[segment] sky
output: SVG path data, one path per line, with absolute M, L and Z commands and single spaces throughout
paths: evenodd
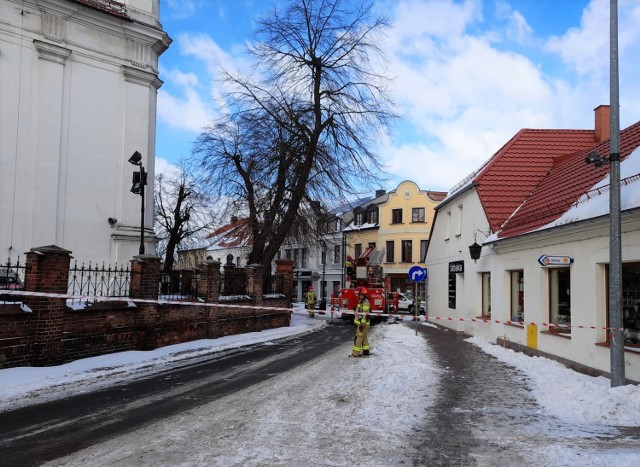
M 383 44 L 388 64 L 387 76 L 393 79 L 392 94 L 400 117 L 388 135 L 382 137 L 376 150 L 390 175 L 386 186 L 376 188 L 394 189 L 402 180 L 413 180 L 423 189 L 447 191 L 477 168 L 522 128 L 594 129 L 594 108 L 609 101 L 609 0 L 374 0 L 375 9 L 387 15 L 392 24 Z M 193 143 L 204 127 L 217 117 L 216 103 L 220 95 L 220 67 L 241 72 L 252 69 L 245 53 L 245 45 L 254 39 L 255 20 L 272 4 L 272 0 L 162 0 L 161 5 L 161 23 L 174 42 L 160 58 L 160 77 L 164 83 L 158 93 L 156 168 L 161 171 L 180 158 L 190 156 Z M 620 124 L 624 128 L 640 119 L 640 66 L 636 63 L 640 52 L 640 3 L 635 0 L 618 0 L 619 22 Z
M 373 355 L 368 359 L 346 358 L 352 347 L 350 341 L 297 369 L 177 415 L 159 421 L 56 460 L 49 465 L 64 466 L 136 465 L 140 466 L 185 465 L 255 466 L 269 465 L 410 465 L 411 439 L 437 399 L 440 381 L 451 369 L 436 362 L 429 342 L 410 325 L 382 324 L 374 326 L 369 334 Z M 640 386 L 628 385 L 611 388 L 609 379 L 579 374 L 549 359 L 523 355 L 475 337 L 466 339 L 462 344 L 474 346 L 516 369 L 527 397 L 531 394 L 539 406 L 527 422 L 504 427 L 505 433 L 485 433 L 479 425 L 480 448 L 476 458 L 479 466 L 501 465 L 493 456 L 503 450 L 490 448 L 501 441 L 537 465 L 637 466 L 640 452 L 637 439 L 621 439 L 619 427 L 640 427 Z M 291 327 L 179 344 L 145 352 L 124 352 L 80 360 L 60 366 L 37 368 L 12 368 L 0 370 L 0 411 L 89 391 L 177 366 L 186 359 L 211 358 L 227 350 L 250 345 L 268 345 L 275 340 L 308 332 L 328 324 L 329 316 L 308 318 L 302 304 L 294 305 Z M 477 407 L 479 420 L 496 410 L 519 421 L 518 407 L 500 407 L 500 401 L 484 400 L 485 407 Z M 367 441 L 366 456 L 354 448 Z M 354 431 L 354 419 L 367 421 Z M 420 322 L 420 326 L 435 326 L 429 322 Z

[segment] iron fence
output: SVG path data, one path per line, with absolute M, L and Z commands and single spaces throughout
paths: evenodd
M 26 266 L 20 262 L 19 256 L 16 261 L 13 263 L 9 257 L 5 263 L 0 263 L 0 303 L 15 302 L 19 302 L 23 299 L 17 296 L 4 293 L 3 295 L 2 290 L 23 290 L 24 286 L 26 271 Z
M 75 262 L 69 270 L 67 293 L 74 295 L 80 295 L 94 297 L 129 297 L 131 271 L 129 266 L 106 266 L 103 262 L 101 266 L 93 265 L 90 261 L 88 266 Z M 72 299 L 68 300 L 68 305 L 72 307 L 96 302 L 99 299 L 93 298 L 81 299 Z
M 160 299 L 165 300 L 178 301 L 182 300 L 197 301 L 205 301 L 203 295 L 205 288 L 203 285 L 204 275 L 198 270 L 175 270 L 168 273 L 162 273 L 159 292 Z

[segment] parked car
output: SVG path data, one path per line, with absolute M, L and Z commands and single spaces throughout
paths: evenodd
M 406 295 L 404 293 L 398 292 L 398 312 L 406 312 L 413 315 L 414 305 L 414 301 Z M 424 302 L 420 302 L 420 314 L 425 314 L 425 310 L 426 310 Z M 393 297 L 394 293 L 390 292 L 389 295 L 389 303 L 393 303 Z

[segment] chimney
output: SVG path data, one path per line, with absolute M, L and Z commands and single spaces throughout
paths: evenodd
M 610 139 L 610 105 L 600 105 L 594 109 L 595 115 L 595 141 L 598 143 Z
M 237 216 L 231 216 L 231 224 L 236 224 L 238 220 Z
M 386 190 L 382 189 L 378 189 L 377 191 L 376 189 L 375 196 L 376 198 L 381 196 L 386 193 Z

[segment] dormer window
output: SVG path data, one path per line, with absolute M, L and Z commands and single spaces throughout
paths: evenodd
M 358 226 L 362 225 L 364 220 L 364 216 L 362 211 L 361 208 L 356 208 L 354 211 L 354 223 L 357 227 Z
M 367 214 L 367 223 L 372 224 L 377 224 L 378 222 L 378 211 L 377 207 L 373 206 L 368 209 Z

